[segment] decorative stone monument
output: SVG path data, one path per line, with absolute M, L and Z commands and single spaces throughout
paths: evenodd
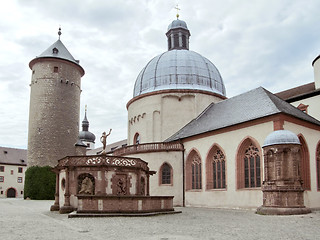
M 263 205 L 257 209 L 257 213 L 261 214 L 276 215 L 283 215 L 304 214 L 312 212 L 304 206 L 304 189 L 302 188 L 301 171 L 300 172 L 301 166 L 300 141 L 296 135 L 290 131 L 286 130 L 279 130 L 273 132 L 267 136 L 263 145 L 264 155 L 264 180 L 262 188 L 263 194 Z
M 156 172 L 150 171 L 147 163 L 139 158 L 122 157 L 106 155 L 104 151 L 101 155 L 85 156 L 69 156 L 59 160 L 58 164 L 54 169 L 56 176 L 56 187 L 55 202 L 51 209 L 53 211 L 58 211 L 61 213 L 70 213 L 76 210 L 76 213 L 69 214 L 69 217 L 98 216 L 123 215 L 138 215 L 144 214 L 151 215 L 167 213 L 179 213 L 173 209 L 173 196 L 149 196 L 149 177 Z M 106 136 L 105 132 L 102 140 L 106 140 Z M 104 147 L 105 151 L 105 142 Z

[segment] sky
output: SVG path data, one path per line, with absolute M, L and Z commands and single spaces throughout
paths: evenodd
M 80 121 L 83 121 L 85 105 L 87 105 L 87 116 L 90 123 L 89 130 L 96 135 L 96 147 L 102 146 L 99 140 L 102 132 L 112 128 L 112 132 L 108 139 L 108 143 L 125 139 L 127 135 L 127 113 L 126 104 L 132 97 L 135 80 L 141 70 L 151 59 L 167 50 L 167 39 L 165 35 L 168 25 L 174 20 L 177 12 L 175 6 L 179 4 L 180 19 L 186 21 L 191 34 L 190 41 L 190 49 L 201 54 L 215 64 L 223 78 L 229 98 L 261 86 L 274 93 L 314 81 L 312 62 L 320 53 L 320 1 L 315 0 L 181 0 L 60 0 L 5 0 L 1 2 L 0 17 L 0 147 L 27 148 L 31 73 L 29 62 L 44 51 L 58 39 L 58 27 L 62 29 L 61 40 L 75 59 L 79 59 L 86 73 L 82 78 Z

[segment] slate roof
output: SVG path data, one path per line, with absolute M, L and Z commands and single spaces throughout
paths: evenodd
M 210 104 L 199 116 L 190 122 L 175 134 L 168 138 L 165 142 L 175 141 L 176 140 L 220 129 L 242 123 L 269 116 L 279 113 L 284 113 L 320 126 L 320 121 L 317 120 L 291 105 L 265 89 L 263 87 L 259 87 L 250 91 L 231 98 L 214 104 L 215 103 Z
M 296 87 L 274 94 L 277 96 L 286 101 L 290 102 L 294 101 L 298 98 L 301 98 L 308 97 L 308 95 L 312 94 L 319 91 L 315 87 L 315 83 L 313 82 L 306 84 Z
M 27 165 L 27 150 L 25 149 L 20 149 L 4 147 L 0 147 L 0 164 L 16 165 L 25 166 Z
M 42 53 L 38 56 L 36 58 L 52 57 L 57 58 L 63 59 L 69 61 L 70 61 L 78 65 L 79 65 L 79 61 L 74 58 L 65 46 L 61 41 L 60 39 L 59 39 L 49 47 Z M 54 51 L 52 50 L 56 48 L 59 51 Z

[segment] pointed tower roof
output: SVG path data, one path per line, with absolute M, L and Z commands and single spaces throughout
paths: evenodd
M 55 43 L 54 43 L 42 53 L 37 57 L 50 57 L 59 58 L 73 62 L 77 64 L 79 64 L 79 61 L 74 58 L 65 46 L 59 38 Z
M 38 56 L 32 60 L 29 64 L 30 68 L 32 68 L 33 63 L 37 60 L 45 58 L 55 58 L 65 60 L 73 63 L 77 65 L 81 70 L 83 76 L 84 74 L 84 69 L 80 66 L 79 62 L 80 61 L 75 59 L 65 46 L 60 39 L 61 32 L 61 28 L 59 28 L 59 33 L 58 31 L 59 39 L 55 42 L 43 52 Z

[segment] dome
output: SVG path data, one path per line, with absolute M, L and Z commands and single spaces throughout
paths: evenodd
M 299 139 L 293 132 L 286 130 L 277 130 L 279 131 L 275 131 L 268 135 L 265 140 L 263 146 L 264 147 L 272 145 L 283 144 L 296 144 L 300 145 L 300 143 Z
M 183 28 L 188 30 L 186 22 L 179 19 L 172 21 L 171 25 L 170 23 L 167 30 L 169 31 L 169 30 L 177 28 Z
M 183 49 L 173 49 L 157 56 L 150 61 L 141 71 L 136 80 L 134 90 L 134 97 L 138 96 L 142 94 L 161 90 L 172 89 L 202 90 L 218 94 L 226 97 L 226 90 L 221 75 L 215 65 L 206 58 L 196 52 Z M 180 20 L 176 20 L 172 22 L 179 21 L 184 22 Z
M 96 138 L 94 134 L 88 131 L 80 131 L 79 134 L 79 139 L 83 141 L 91 142 L 95 142 L 95 138 Z

